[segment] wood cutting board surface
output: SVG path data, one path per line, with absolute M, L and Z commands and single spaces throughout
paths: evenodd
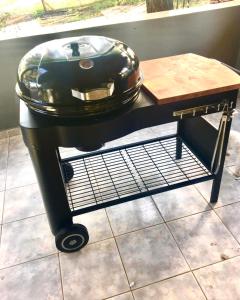
M 162 104 L 185 100 L 194 98 L 237 89 L 240 88 L 240 76 L 233 71 L 216 60 L 206 58 L 195 54 L 186 54 L 174 56 L 151 60 L 141 62 L 141 69 L 144 77 L 143 88 L 146 92 L 150 93 L 158 104 Z

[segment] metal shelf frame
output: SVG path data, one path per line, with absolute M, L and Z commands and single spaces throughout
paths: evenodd
M 171 135 L 163 137 L 147 140 L 122 146 L 64 159 L 61 160 L 63 167 L 64 176 L 67 177 L 68 168 L 64 169 L 64 164 L 70 163 L 74 173 L 73 178 L 65 186 L 70 208 L 73 216 L 110 206 L 144 197 L 208 180 L 214 179 L 214 175 L 197 156 L 197 154 L 192 152 L 181 139 L 181 157 L 177 157 L 178 143 L 181 138 L 176 135 Z

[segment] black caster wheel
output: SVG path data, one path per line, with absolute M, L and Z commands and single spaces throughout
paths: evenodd
M 72 226 L 65 229 L 59 231 L 55 237 L 55 241 L 57 249 L 63 252 L 69 253 L 77 251 L 84 247 L 87 244 L 89 240 L 89 235 L 87 229 L 84 225 L 80 224 L 73 224 Z
M 72 179 L 74 175 L 74 171 L 72 165 L 69 163 L 63 163 L 62 166 L 64 176 L 65 182 L 66 183 L 67 183 Z

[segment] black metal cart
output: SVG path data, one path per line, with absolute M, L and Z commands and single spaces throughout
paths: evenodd
M 88 231 L 82 224 L 73 224 L 73 216 L 151 195 L 209 180 L 213 180 L 210 202 L 216 202 L 218 198 L 225 157 L 231 125 L 231 117 L 236 104 L 238 90 L 234 89 L 230 91 L 169 104 L 158 105 L 146 94 L 142 91 L 137 102 L 126 110 L 107 117 L 101 118 L 90 123 L 75 119 L 50 118 L 33 113 L 27 107 L 24 102 L 20 102 L 20 124 L 24 140 L 29 150 L 35 168 L 52 232 L 55 236 L 58 249 L 65 252 L 71 252 L 81 249 L 88 241 Z M 137 130 L 174 121 L 178 121 L 177 134 L 113 148 L 96 151 L 73 157 L 61 159 L 58 147 L 86 147 L 96 144 L 100 145 L 128 134 Z M 202 116 L 216 112 L 222 112 L 222 116 L 218 130 L 205 120 Z

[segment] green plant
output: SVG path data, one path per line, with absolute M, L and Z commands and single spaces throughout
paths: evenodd
M 117 5 L 136 5 L 142 3 L 144 3 L 144 0 L 118 0 L 117 3 Z
M 11 16 L 11 14 L 7 12 L 3 12 L 5 13 L 0 13 L 0 29 L 6 26 L 7 22 Z
M 45 13 L 44 9 L 42 8 L 38 8 L 33 12 L 32 16 L 35 18 L 41 18 Z

